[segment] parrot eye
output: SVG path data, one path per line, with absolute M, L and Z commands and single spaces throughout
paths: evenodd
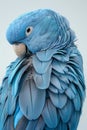
M 31 33 L 33 29 L 33 27 L 27 27 L 26 30 L 26 36 L 29 36 Z

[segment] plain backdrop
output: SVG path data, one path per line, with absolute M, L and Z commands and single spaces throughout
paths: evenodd
M 76 43 L 83 57 L 84 64 L 82 65 L 84 66 L 85 80 L 87 85 L 87 0 L 13 0 L 0 0 L 0 83 L 1 85 L 2 78 L 4 75 L 6 66 L 8 66 L 12 60 L 13 61 L 16 57 L 16 56 L 14 53 L 12 48 L 8 43 L 5 36 L 5 32 L 8 25 L 13 19 L 23 13 L 41 8 L 49 8 L 54 10 L 67 17 L 70 22 L 72 29 L 76 32 L 77 38 L 78 39 L 77 43 Z M 87 97 L 84 103 L 83 112 L 80 121 L 79 125 L 78 130 L 86 130 L 87 128 Z

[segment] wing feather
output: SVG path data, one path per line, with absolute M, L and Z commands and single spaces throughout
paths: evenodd
M 81 112 L 74 111 L 74 113 L 73 113 L 71 118 L 69 122 L 69 129 L 72 130 L 76 130 L 78 125 L 81 113 Z
M 49 128 L 55 128 L 56 127 L 58 123 L 57 112 L 56 108 L 55 108 L 49 99 L 47 99 L 47 100 L 42 113 L 42 116 L 45 122 Z
M 63 122 L 66 123 L 70 120 L 72 114 L 73 108 L 72 102 L 68 99 L 66 104 L 63 108 L 59 110 L 60 115 Z
M 41 90 L 36 87 L 34 82 L 31 78 L 31 80 L 25 81 L 21 91 L 19 95 L 19 102 L 20 108 L 23 113 L 25 116 L 26 117 L 31 120 L 34 119 L 38 118 L 40 115 L 44 106 L 45 102 L 45 90 Z
M 67 96 L 63 94 L 57 94 L 50 92 L 49 91 L 49 95 L 51 100 L 55 107 L 62 109 L 66 104 L 67 102 Z
M 24 57 L 23 59 L 18 60 L 18 63 L 17 61 L 16 66 L 15 64 L 12 68 L 13 71 L 11 72 L 9 77 L 8 78 L 8 83 L 11 84 L 12 80 L 13 82 L 14 77 L 19 69 L 23 67 L 23 61 L 25 61 Z
M 14 124 L 13 121 L 13 116 L 9 116 L 11 117 L 8 117 L 5 123 L 3 130 L 14 130 L 13 125 Z
M 77 93 L 74 99 L 73 100 L 74 106 L 76 111 L 80 111 L 82 105 L 81 100 L 81 99 L 78 93 Z
M 26 130 L 43 130 L 45 125 L 45 123 L 42 117 L 39 117 L 39 119 L 30 121 L 29 122 L 27 127 Z
M 14 77 L 14 79 L 11 84 L 12 88 L 12 95 L 15 97 L 17 94 L 17 92 L 19 88 L 19 84 L 23 75 L 26 70 L 28 70 L 29 66 L 30 65 L 27 65 L 23 67 L 22 68 L 18 73 L 17 71 Z
M 65 92 L 67 96 L 71 99 L 75 98 L 77 92 L 76 91 L 75 87 L 72 88 L 73 84 L 70 84 L 70 85 Z

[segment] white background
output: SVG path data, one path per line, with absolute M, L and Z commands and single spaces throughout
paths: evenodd
M 77 35 L 78 40 L 77 45 L 83 57 L 84 64 L 85 80 L 87 85 L 87 0 L 13 0 L 0 0 L 0 84 L 2 79 L 2 78 L 5 72 L 5 69 L 7 65 L 16 58 L 16 57 L 13 51 L 11 46 L 8 43 L 5 36 L 5 32 L 8 25 L 13 19 L 23 13 L 37 9 L 42 8 L 49 8 L 54 10 L 65 16 L 69 19 L 71 26 L 76 33 Z M 87 98 L 86 98 L 83 109 L 83 111 L 79 125 L 78 130 L 86 130 L 87 128 Z

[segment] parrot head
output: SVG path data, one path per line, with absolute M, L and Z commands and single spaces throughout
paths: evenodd
M 9 43 L 13 45 L 14 49 L 19 56 L 25 53 L 26 53 L 26 49 L 33 54 L 39 51 L 45 50 L 51 48 L 52 46 L 52 48 L 56 47 L 60 48 L 65 46 L 70 43 L 70 39 L 71 41 L 75 39 L 75 37 L 74 32 L 71 36 L 72 32 L 70 28 L 69 24 L 66 18 L 55 12 L 51 10 L 47 9 L 40 9 L 38 10 L 27 13 L 24 14 L 19 17 L 12 22 L 9 26 L 7 30 L 6 36 Z

